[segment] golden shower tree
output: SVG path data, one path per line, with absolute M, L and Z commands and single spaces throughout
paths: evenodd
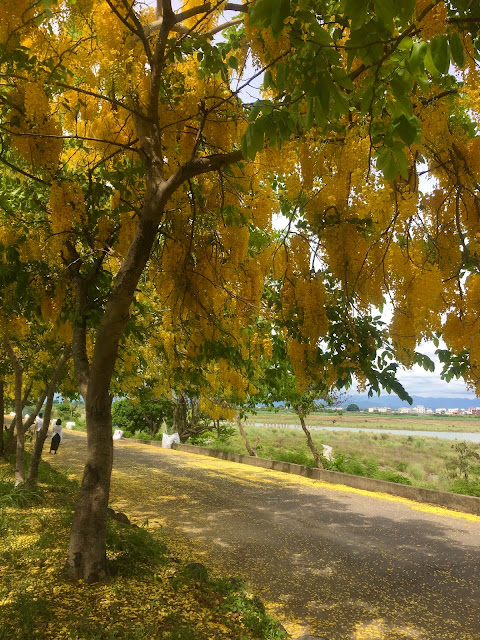
M 237 373 L 251 356 L 258 359 L 271 348 L 260 315 L 283 336 L 300 393 L 322 380 L 326 387 L 345 382 L 345 365 L 364 383 L 376 382 L 366 358 L 376 353 L 370 331 L 361 329 L 375 307 L 389 297 L 396 311 L 382 339 L 391 343 L 399 363 L 412 364 L 419 340 L 442 331 L 449 348 L 458 355 L 467 379 L 478 388 L 480 357 L 480 308 L 478 176 L 478 32 L 480 9 L 468 0 L 254 0 L 236 3 L 158 0 L 156 9 L 136 0 L 4 1 L 0 7 L 1 162 L 22 188 L 36 191 L 31 200 L 17 204 L 34 218 L 44 259 L 69 282 L 53 290 L 53 303 L 71 324 L 74 362 L 79 389 L 86 401 L 88 456 L 73 525 L 66 568 L 70 576 L 92 581 L 106 577 L 105 526 L 112 463 L 111 386 L 123 347 L 147 331 L 150 304 L 161 310 L 161 326 L 152 337 L 171 358 L 212 368 L 212 385 L 227 381 L 238 398 L 249 393 L 249 376 Z M 286 214 L 291 237 L 271 241 L 272 214 Z M 324 339 L 337 345 L 335 359 L 317 358 Z M 266 274 L 275 279 L 278 296 L 263 296 Z M 430 177 L 434 187 L 424 194 L 422 173 Z M 15 218 L 4 212 L 5 223 L 15 225 Z

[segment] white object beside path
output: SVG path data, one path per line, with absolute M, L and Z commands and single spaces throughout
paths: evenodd
M 163 433 L 162 437 L 162 448 L 172 448 L 172 443 L 180 444 L 180 440 L 178 432 L 171 435 Z

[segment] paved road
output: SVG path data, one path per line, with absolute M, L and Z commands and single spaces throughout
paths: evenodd
M 459 515 L 386 496 L 332 487 L 312 480 L 180 452 L 172 451 L 122 441 L 115 444 L 115 468 L 112 489 L 112 505 L 141 520 L 146 518 L 190 539 L 194 550 L 205 552 L 211 562 L 228 574 L 245 576 L 266 602 L 276 605 L 279 614 L 297 633 L 301 628 L 320 638 L 333 640 L 480 640 L 480 517 Z M 84 454 L 84 436 L 66 432 L 58 457 L 49 456 L 57 466 L 67 466 L 78 473 Z

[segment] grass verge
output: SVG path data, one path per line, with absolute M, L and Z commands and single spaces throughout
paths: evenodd
M 66 555 L 75 496 L 79 486 L 65 475 L 41 463 L 39 490 L 15 489 L 11 481 L 12 469 L 5 461 L 0 462 L 0 640 L 108 640 L 112 639 L 131 640 L 149 639 L 172 640 L 280 640 L 288 636 L 278 623 L 268 616 L 260 600 L 248 592 L 240 580 L 212 575 L 203 564 L 185 561 L 169 552 L 163 540 L 143 527 L 124 525 L 110 519 L 108 525 L 107 546 L 112 578 L 107 583 L 92 585 L 71 582 L 62 577 L 62 565 Z
M 311 434 L 318 451 L 322 453 L 322 444 L 333 446 L 334 460 L 324 460 L 325 468 L 336 471 L 410 485 L 471 495 L 480 496 L 480 465 L 474 457 L 468 457 L 468 451 L 477 451 L 480 455 L 480 445 L 468 444 L 466 452 L 459 449 L 458 443 L 437 438 L 381 433 L 350 432 L 339 429 L 338 431 L 328 431 L 314 430 Z M 307 445 L 304 434 L 299 429 L 289 428 L 261 427 L 246 426 L 245 430 L 250 443 L 258 441 L 257 456 L 315 467 L 315 462 Z M 245 454 L 246 450 L 238 432 L 232 435 L 226 440 L 216 440 L 213 432 L 204 436 L 210 441 L 205 445 L 211 448 Z M 197 444 L 206 444 L 200 438 Z

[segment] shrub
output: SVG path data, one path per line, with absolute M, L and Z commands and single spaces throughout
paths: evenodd
M 425 476 L 425 470 L 423 466 L 421 464 L 417 463 L 411 463 L 405 466 L 408 467 L 404 470 L 416 480 L 423 480 Z
M 393 471 L 389 470 L 380 471 L 374 476 L 378 479 L 395 483 L 407 485 L 412 485 L 412 482 L 406 477 Z

